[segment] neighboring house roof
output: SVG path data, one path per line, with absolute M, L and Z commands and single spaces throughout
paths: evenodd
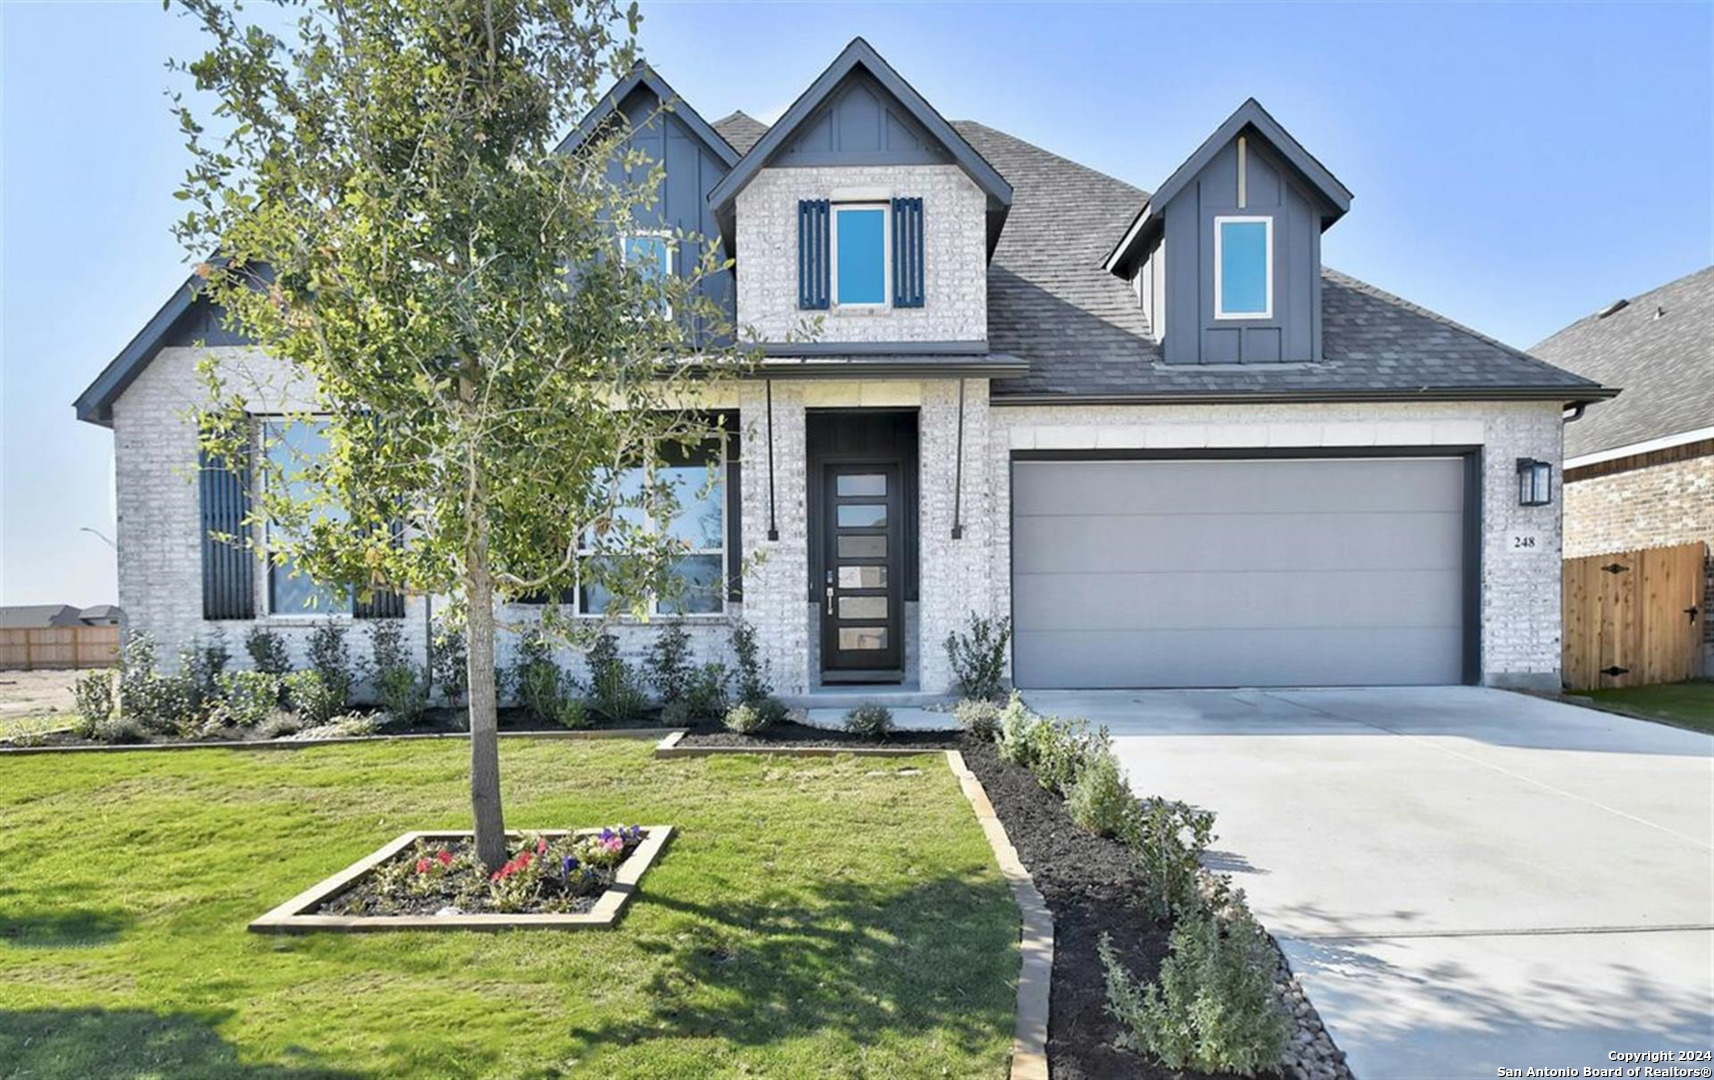
M 640 85 L 649 89 L 657 100 L 688 126 L 728 168 L 737 163 L 741 154 L 660 76 L 645 63 L 639 61 L 624 78 L 613 86 L 556 149 L 563 153 L 580 145 L 598 128 L 616 113 L 628 95 Z
M 1689 441 L 1714 437 L 1714 354 L 1714 270 L 1712 266 L 1607 308 L 1578 320 L 1535 346 L 1532 353 L 1580 375 L 1625 388 L 1622 397 L 1589 410 L 1580 421 L 1565 427 L 1565 454 L 1572 458 L 1660 440 Z
M 739 110 L 715 122 L 713 126 L 741 155 L 749 152 L 768 130 L 768 126 Z
M 944 147 L 956 163 L 988 197 L 988 244 L 992 251 L 1012 201 L 1012 188 L 1005 178 L 861 37 L 855 38 L 769 129 L 748 149 L 735 167 L 710 191 L 709 202 L 727 227 L 734 199 L 826 99 L 859 67 L 896 99 L 916 122 Z
M 75 606 L 59 604 L 0 607 L 0 629 L 34 629 L 83 625 L 81 610 Z
M 80 613 L 80 619 L 86 623 L 95 623 L 105 621 L 117 621 L 123 616 L 119 606 L 107 604 L 84 607 Z
M 1352 193 L 1311 154 L 1253 98 L 1249 98 L 1222 123 L 1162 184 L 1136 211 L 1128 227 L 1108 254 L 1105 263 L 1111 270 L 1127 269 L 1126 264 L 1140 259 L 1147 249 L 1143 239 L 1152 231 L 1145 227 L 1150 218 L 1158 220 L 1157 210 L 1171 202 L 1187 184 L 1191 182 L 1228 143 L 1247 128 L 1252 128 L 1265 139 L 1326 203 L 1320 225 L 1324 230 L 1349 211 Z

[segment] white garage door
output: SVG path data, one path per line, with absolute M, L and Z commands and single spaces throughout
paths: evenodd
M 1013 472 L 1013 597 L 1015 681 L 1024 688 L 1087 688 L 1454 684 L 1462 681 L 1465 607 L 1464 462 L 1456 458 L 1376 458 L 1142 461 L 1018 461 Z

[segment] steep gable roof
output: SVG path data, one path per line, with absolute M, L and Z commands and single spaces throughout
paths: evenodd
M 1128 228 L 1110 251 L 1105 262 L 1115 273 L 1126 272 L 1145 248 L 1143 240 L 1150 234 L 1149 223 L 1159 220 L 1159 211 L 1171 202 L 1229 143 L 1248 128 L 1256 132 L 1295 170 L 1324 202 L 1321 228 L 1325 229 L 1348 211 L 1353 194 L 1252 97 L 1239 106 L 1162 184 L 1136 212 Z
M 937 141 L 988 197 L 988 244 L 992 252 L 1012 200 L 1012 189 L 1003 176 L 987 161 L 948 122 L 861 37 L 855 37 L 773 126 L 760 137 L 727 176 L 710 192 L 709 199 L 725 228 L 730 224 L 734 199 L 830 96 L 837 91 L 854 71 L 862 70 L 879 83 L 933 139 Z
M 1612 305 L 1573 323 L 1536 345 L 1531 352 L 1577 374 L 1625 388 L 1621 398 L 1590 410 L 1579 422 L 1566 426 L 1565 451 L 1569 458 L 1714 428 L 1714 269 L 1713 265 L 1627 300 L 1615 311 Z
M 558 152 L 567 152 L 579 146 L 607 121 L 616 115 L 626 98 L 640 86 L 647 88 L 663 106 L 668 108 L 729 168 L 739 160 L 740 153 L 660 76 L 644 62 L 638 62 L 625 77 L 619 80 L 559 145 Z

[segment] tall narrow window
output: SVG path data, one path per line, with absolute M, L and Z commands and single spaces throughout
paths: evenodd
M 309 495 L 310 483 L 306 478 L 315 461 L 327 453 L 326 421 L 310 420 L 271 420 L 264 423 L 264 441 L 274 475 L 283 483 L 286 494 L 296 502 Z M 277 616 L 325 616 L 330 614 L 349 615 L 353 613 L 353 596 L 348 590 L 324 587 L 300 572 L 290 558 L 276 559 L 270 551 L 268 589 L 270 614 Z M 292 539 L 292 534 L 279 524 L 269 522 L 266 534 L 270 548 L 280 541 Z M 346 513 L 338 507 L 324 507 L 317 510 L 317 516 L 333 520 L 345 520 Z
M 668 276 L 673 273 L 672 257 L 674 253 L 666 235 L 649 233 L 624 236 L 621 240 L 621 251 L 624 264 L 636 270 L 646 280 L 657 287 L 661 287 Z M 670 304 L 663 293 L 658 302 L 662 313 L 670 315 Z
M 1273 299 L 1272 284 L 1272 218 L 1263 216 L 1219 217 L 1214 218 L 1215 314 L 1216 319 L 1267 319 L 1272 317 Z
M 885 204 L 843 204 L 833 206 L 834 221 L 833 236 L 834 301 L 837 305 L 881 307 L 889 302 L 889 243 L 887 223 L 888 210 Z

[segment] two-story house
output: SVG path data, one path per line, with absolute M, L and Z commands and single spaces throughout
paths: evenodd
M 771 128 L 739 112 L 711 124 L 647 67 L 621 81 L 572 138 L 617 121 L 664 164 L 660 231 L 623 239 L 668 267 L 693 261 L 662 234 L 678 228 L 723 244 L 737 270 L 712 286 L 735 320 L 770 341 L 757 368 L 706 403 L 738 418 L 724 448 L 726 486 L 695 509 L 708 523 L 684 571 L 701 586 L 678 611 L 704 656 L 724 653 L 733 614 L 755 624 L 781 691 L 797 696 L 844 684 L 936 694 L 952 684 L 942 641 L 975 613 L 1014 620 L 1013 680 L 1023 688 L 1471 683 L 1559 687 L 1559 470 L 1565 414 L 1613 392 L 1321 265 L 1321 234 L 1347 214 L 1353 195 L 1255 101 L 1245 102 L 1151 194 L 976 122 L 948 122 L 862 39 L 851 43 Z M 131 625 L 171 644 L 262 619 L 302 638 L 304 585 L 206 538 L 221 509 L 193 482 L 195 361 L 210 350 L 234 365 L 273 362 L 225 333 L 189 286 L 168 304 L 77 401 L 78 416 L 116 432 L 121 601 Z M 349 617 L 401 617 L 422 644 L 435 598 L 415 596 Z M 823 331 L 811 344 L 788 344 L 791 329 L 819 315 Z M 290 399 L 288 382 L 252 406 L 260 418 Z M 621 626 L 633 645 L 654 631 Z

